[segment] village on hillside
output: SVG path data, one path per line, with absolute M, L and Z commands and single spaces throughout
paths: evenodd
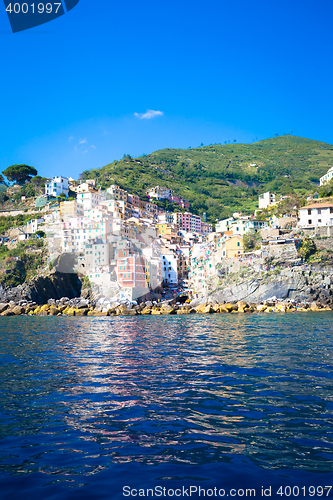
M 275 257 L 296 258 L 304 236 L 316 234 L 330 236 L 329 232 L 333 222 L 333 203 L 313 203 L 280 217 L 260 218 L 262 211 L 276 206 L 287 197 L 282 197 L 278 200 L 274 193 L 267 192 L 259 195 L 258 210 L 251 216 L 234 213 L 232 217 L 215 222 L 215 232 L 212 225 L 191 212 L 189 202 L 164 186 L 155 186 L 147 190 L 148 202 L 116 185 L 112 185 L 104 191 L 100 190 L 95 179 L 77 181 L 57 175 L 45 184 L 45 193 L 36 199 L 36 209 L 40 215 L 17 230 L 17 241 L 24 240 L 42 231 L 47 235 L 49 263 L 57 262 L 58 270 L 64 272 L 78 272 L 85 276 L 89 283 L 100 288 L 105 296 L 113 296 L 119 292 L 130 300 L 149 297 L 152 292 L 159 292 L 168 297 L 189 292 L 193 298 L 204 294 L 209 279 L 217 275 L 225 267 L 241 262 L 253 263 L 264 258 Z M 169 200 L 187 211 L 168 212 L 155 204 L 153 200 Z M 327 183 L 333 175 L 333 167 L 320 180 L 321 185 Z M 69 193 L 76 193 L 76 199 L 67 200 Z M 256 245 L 256 235 L 260 235 L 260 245 Z M 3 240 L 4 244 L 15 244 L 14 240 L 8 241 Z M 71 259 L 63 259 L 70 254 Z M 61 201 L 53 205 L 56 199 Z

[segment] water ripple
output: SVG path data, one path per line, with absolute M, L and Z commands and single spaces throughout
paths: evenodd
M 284 317 L 225 315 L 155 318 L 0 318 L 1 433 L 0 452 L 0 468 L 2 477 L 41 474 L 59 479 L 44 482 L 53 485 L 62 480 L 75 487 L 84 486 L 88 477 L 104 473 L 113 465 L 136 464 L 172 467 L 167 477 L 175 477 L 174 468 L 178 466 L 205 467 L 209 464 L 229 464 L 238 457 L 262 470 L 287 470 L 329 473 L 333 471 L 333 343 L 331 315 L 310 314 Z

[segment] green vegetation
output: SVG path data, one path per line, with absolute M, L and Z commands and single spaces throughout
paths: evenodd
M 0 283 L 6 287 L 12 287 L 17 286 L 23 283 L 28 279 L 36 275 L 37 270 L 41 268 L 44 265 L 46 257 L 46 248 L 43 240 L 37 239 L 17 243 L 16 248 L 9 250 L 7 246 L 4 245 L 0 246 Z
M 229 216 L 236 211 L 251 213 L 258 207 L 258 195 L 266 191 L 271 191 L 281 195 L 289 195 L 293 193 L 299 200 L 314 189 L 318 189 L 319 179 L 333 164 L 333 146 L 317 141 L 287 135 L 272 138 L 252 144 L 218 144 L 190 149 L 165 149 L 137 158 L 132 158 L 127 154 L 121 161 L 116 161 L 101 168 L 82 172 L 83 179 L 97 178 L 100 186 L 105 188 L 114 183 L 125 189 L 142 197 L 146 195 L 146 189 L 156 185 L 162 185 L 173 189 L 175 193 L 190 201 L 190 211 L 202 215 L 205 211 L 210 222 Z
M 33 177 L 37 175 L 37 170 L 33 167 L 29 166 L 25 164 L 21 164 L 19 165 L 14 165 L 10 166 L 2 172 L 7 178 L 10 182 L 14 182 L 22 186 L 26 181 L 30 181 Z
M 35 216 L 34 214 L 30 215 L 26 214 L 20 214 L 16 216 L 0 216 L 0 234 L 2 234 L 11 228 L 25 225 L 28 221 L 36 217 Z
M 299 256 L 305 260 L 310 259 L 308 258 L 316 252 L 316 246 L 313 240 L 311 239 L 306 235 L 303 240 L 302 243 L 301 247 L 299 251 Z
M 329 249 L 323 249 L 319 250 L 315 250 L 317 251 L 311 255 L 308 259 L 309 264 L 310 263 L 319 263 L 325 265 L 332 265 L 333 261 L 333 251 Z
M 333 196 L 333 177 L 331 180 L 322 186 L 320 186 L 318 190 L 319 198 L 324 198 L 328 197 Z
M 256 232 L 254 229 L 243 235 L 244 251 L 245 252 L 250 252 L 255 250 L 260 249 L 261 245 L 260 244 L 262 240 L 260 232 Z

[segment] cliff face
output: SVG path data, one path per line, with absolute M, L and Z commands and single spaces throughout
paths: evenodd
M 9 290 L 3 291 L 3 299 L 12 300 L 16 302 L 20 301 L 20 300 L 33 301 L 40 305 L 42 304 L 46 304 L 49 299 L 55 299 L 57 300 L 63 297 L 68 297 L 69 299 L 79 297 L 81 293 L 82 284 L 77 274 L 55 272 L 45 277 L 36 277 L 23 284 Z
M 318 300 L 324 304 L 333 304 L 333 267 L 329 266 L 302 266 L 298 265 L 293 267 L 284 269 L 278 268 L 268 271 L 264 271 L 254 272 L 252 268 L 239 273 L 230 273 L 226 278 L 222 279 L 218 286 L 200 301 L 202 302 L 206 301 L 213 302 L 233 302 L 243 300 L 249 302 L 258 303 L 276 296 L 277 299 L 292 299 L 297 302 Z

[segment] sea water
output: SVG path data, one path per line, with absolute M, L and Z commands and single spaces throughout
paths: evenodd
M 333 498 L 333 385 L 333 312 L 313 313 L 301 313 L 110 317 L 18 317 L 0 318 L 0 395 L 0 499 L 56 499 L 185 498 Z

